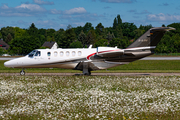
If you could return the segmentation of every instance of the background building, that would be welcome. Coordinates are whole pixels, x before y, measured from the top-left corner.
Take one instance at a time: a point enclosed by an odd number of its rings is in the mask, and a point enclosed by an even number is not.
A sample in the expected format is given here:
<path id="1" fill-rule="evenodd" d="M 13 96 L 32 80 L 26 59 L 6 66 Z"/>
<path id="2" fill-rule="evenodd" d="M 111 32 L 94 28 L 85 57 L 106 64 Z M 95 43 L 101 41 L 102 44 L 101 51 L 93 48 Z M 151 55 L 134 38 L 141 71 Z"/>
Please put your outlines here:
<path id="1" fill-rule="evenodd" d="M 0 39 L 0 47 L 6 50 L 8 50 L 10 46 L 5 42 L 4 43 L 3 39 Z"/>
<path id="2" fill-rule="evenodd" d="M 57 49 L 58 48 L 58 44 L 56 42 L 52 41 L 48 42 L 46 42 L 41 46 L 44 47 L 52 49 Z"/>

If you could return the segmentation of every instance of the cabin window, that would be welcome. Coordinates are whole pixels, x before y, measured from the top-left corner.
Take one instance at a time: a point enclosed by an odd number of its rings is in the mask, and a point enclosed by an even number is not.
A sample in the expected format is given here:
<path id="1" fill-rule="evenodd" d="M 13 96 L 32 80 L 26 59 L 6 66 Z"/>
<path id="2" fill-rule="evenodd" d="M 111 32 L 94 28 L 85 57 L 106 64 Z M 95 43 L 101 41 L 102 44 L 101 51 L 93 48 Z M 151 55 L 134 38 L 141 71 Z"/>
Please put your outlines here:
<path id="1" fill-rule="evenodd" d="M 60 53 L 61 58 L 63 56 L 64 52 L 62 50 Z"/>
<path id="2" fill-rule="evenodd" d="M 48 51 L 47 56 L 51 56 L 51 52 L 49 52 Z"/>
<path id="3" fill-rule="evenodd" d="M 81 56 L 82 54 L 82 52 L 80 51 L 78 51 L 78 56 Z"/>
<path id="4" fill-rule="evenodd" d="M 41 56 L 41 52 L 39 51 L 37 51 L 35 55 L 36 56 Z"/>
<path id="5" fill-rule="evenodd" d="M 75 56 L 76 54 L 76 52 L 74 51 L 72 51 L 72 56 Z"/>
<path id="6" fill-rule="evenodd" d="M 56 56 L 57 58 L 57 54 L 58 54 L 56 50 L 54 53 L 55 58 Z"/>
<path id="7" fill-rule="evenodd" d="M 66 56 L 69 56 L 70 52 L 69 54 L 69 51 L 66 51 Z"/>

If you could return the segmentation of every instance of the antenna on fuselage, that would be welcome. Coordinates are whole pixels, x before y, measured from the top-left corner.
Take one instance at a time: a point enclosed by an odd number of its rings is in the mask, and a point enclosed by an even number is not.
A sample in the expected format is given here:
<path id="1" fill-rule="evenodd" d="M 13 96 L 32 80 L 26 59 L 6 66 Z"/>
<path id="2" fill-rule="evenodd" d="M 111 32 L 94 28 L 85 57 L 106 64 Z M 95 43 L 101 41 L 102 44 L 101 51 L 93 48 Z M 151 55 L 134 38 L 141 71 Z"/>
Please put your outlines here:
<path id="1" fill-rule="evenodd" d="M 87 48 L 90 49 L 92 48 L 92 44 Z"/>

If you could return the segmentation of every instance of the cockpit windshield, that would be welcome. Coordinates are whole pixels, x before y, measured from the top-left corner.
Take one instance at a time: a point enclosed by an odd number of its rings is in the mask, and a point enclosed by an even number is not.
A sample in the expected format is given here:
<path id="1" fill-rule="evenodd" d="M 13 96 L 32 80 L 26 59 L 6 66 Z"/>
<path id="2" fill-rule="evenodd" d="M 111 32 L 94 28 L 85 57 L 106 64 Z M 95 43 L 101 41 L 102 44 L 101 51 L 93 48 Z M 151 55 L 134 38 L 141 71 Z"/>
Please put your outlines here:
<path id="1" fill-rule="evenodd" d="M 28 54 L 28 57 L 39 56 L 41 56 L 41 52 L 37 50 L 34 50 Z"/>

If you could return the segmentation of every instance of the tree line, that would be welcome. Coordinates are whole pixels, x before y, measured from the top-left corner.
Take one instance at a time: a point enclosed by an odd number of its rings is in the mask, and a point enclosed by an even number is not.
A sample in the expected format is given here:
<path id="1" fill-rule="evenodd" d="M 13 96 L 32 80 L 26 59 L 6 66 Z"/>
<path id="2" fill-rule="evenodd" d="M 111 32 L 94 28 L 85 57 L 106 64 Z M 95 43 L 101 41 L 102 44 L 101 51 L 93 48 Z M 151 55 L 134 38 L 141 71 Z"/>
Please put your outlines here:
<path id="1" fill-rule="evenodd" d="M 36 27 L 34 23 L 32 23 L 30 27 L 26 29 L 24 29 L 17 27 L 9 27 L 9 26 L 1 28 L 0 33 L 0 39 L 3 39 L 6 43 L 10 45 L 10 46 L 9 50 L 5 51 L 0 49 L 0 53 L 4 52 L 4 53 L 24 55 L 29 53 L 30 52 L 35 49 L 42 48 L 41 45 L 42 46 L 45 41 L 56 41 L 59 47 L 62 48 L 79 48 L 88 47 L 91 43 L 94 47 L 103 46 L 108 46 L 112 47 L 116 46 L 119 48 L 125 48 L 131 44 L 132 42 L 138 38 L 148 30 L 154 26 L 150 25 L 140 25 L 139 28 L 133 23 L 126 22 L 122 22 L 120 15 L 117 15 L 117 17 L 115 17 L 113 22 L 112 27 L 104 27 L 102 23 L 100 23 L 95 27 L 93 27 L 91 23 L 87 22 L 84 26 L 73 27 L 70 25 L 68 25 L 66 30 L 62 29 L 62 28 L 56 31 L 57 30 L 51 29 L 42 29 L 44 28 L 39 29 Z M 180 52 L 180 23 L 173 23 L 167 26 L 168 27 L 173 27 L 177 29 L 174 31 L 167 32 L 162 39 L 158 45 L 155 51 L 157 53 L 176 53 Z M 165 27 L 165 25 L 161 26 Z"/>

